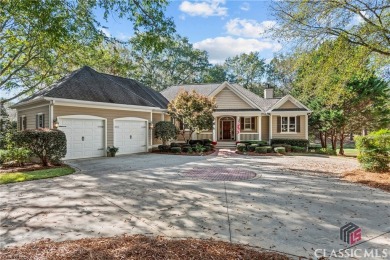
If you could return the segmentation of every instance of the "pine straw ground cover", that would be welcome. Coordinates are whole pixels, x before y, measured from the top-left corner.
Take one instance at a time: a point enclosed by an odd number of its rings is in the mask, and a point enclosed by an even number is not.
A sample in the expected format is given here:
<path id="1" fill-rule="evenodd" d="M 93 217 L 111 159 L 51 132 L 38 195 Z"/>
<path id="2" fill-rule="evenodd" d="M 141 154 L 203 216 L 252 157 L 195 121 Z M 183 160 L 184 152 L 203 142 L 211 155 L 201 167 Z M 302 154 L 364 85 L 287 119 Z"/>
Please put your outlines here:
<path id="1" fill-rule="evenodd" d="M 344 172 L 343 179 L 352 182 L 360 183 L 372 187 L 381 189 L 390 192 L 390 172 L 380 173 L 367 172 L 359 169 L 360 170 L 349 171 L 345 173 Z"/>
<path id="2" fill-rule="evenodd" d="M 233 259 L 251 259 L 284 260 L 291 259 L 286 256 L 273 252 L 259 251 L 240 245 L 224 242 L 212 240 L 187 239 L 179 240 L 174 240 L 161 237 L 150 237 L 142 235 L 137 235 L 133 236 L 126 236 L 103 238 L 96 238 L 82 239 L 73 241 L 55 242 L 48 240 L 43 240 L 18 247 L 7 248 L 0 251 L 0 259 L 62 259 L 83 260 L 94 259 L 98 260 L 115 259 L 210 259 L 222 260 Z"/>

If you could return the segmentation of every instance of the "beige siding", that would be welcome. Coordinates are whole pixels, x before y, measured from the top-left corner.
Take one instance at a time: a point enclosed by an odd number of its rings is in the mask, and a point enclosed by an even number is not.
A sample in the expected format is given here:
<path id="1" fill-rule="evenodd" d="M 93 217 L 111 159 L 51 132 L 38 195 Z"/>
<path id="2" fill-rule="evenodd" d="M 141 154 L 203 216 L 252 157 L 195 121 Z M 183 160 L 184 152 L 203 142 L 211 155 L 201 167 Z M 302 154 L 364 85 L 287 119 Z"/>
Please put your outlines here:
<path id="1" fill-rule="evenodd" d="M 284 104 L 279 107 L 279 108 L 283 109 L 287 109 L 298 108 L 300 108 L 294 104 L 294 103 L 289 100 L 287 100 Z"/>
<path id="2" fill-rule="evenodd" d="M 306 139 L 305 130 L 306 132 L 306 122 L 305 118 L 307 118 L 303 115 L 301 115 L 300 118 L 300 132 L 298 133 L 277 133 L 277 116 L 272 116 L 272 139 L 278 138 L 293 139 Z"/>
<path id="3" fill-rule="evenodd" d="M 26 117 L 27 123 L 27 129 L 35 129 L 36 127 L 36 115 L 39 113 L 43 113 L 45 116 L 45 128 L 49 128 L 50 117 L 49 104 L 48 102 L 40 102 L 29 106 L 25 106 L 17 109 L 18 115 L 18 119 L 17 121 L 18 125 L 18 129 L 20 129 L 19 123 L 19 117 L 23 115 L 27 116 Z"/>
<path id="4" fill-rule="evenodd" d="M 243 141 L 255 140 L 259 140 L 259 136 L 258 133 L 252 133 L 254 134 L 250 133 L 252 134 L 240 134 L 240 140 Z"/>
<path id="5" fill-rule="evenodd" d="M 269 139 L 269 116 L 262 116 L 261 129 L 261 137 L 263 141 L 268 141 Z"/>
<path id="6" fill-rule="evenodd" d="M 251 106 L 233 92 L 228 88 L 225 87 L 222 91 L 219 92 L 216 96 L 217 109 L 243 109 L 252 108 Z"/>
<path id="7" fill-rule="evenodd" d="M 88 115 L 102 117 L 107 119 L 107 145 L 112 147 L 113 143 L 113 119 L 117 118 L 128 117 L 136 117 L 145 119 L 150 122 L 150 112 L 141 112 L 121 110 L 104 109 L 90 108 L 77 107 L 65 106 L 54 106 L 53 110 L 54 118 L 59 116 L 76 115 Z"/>

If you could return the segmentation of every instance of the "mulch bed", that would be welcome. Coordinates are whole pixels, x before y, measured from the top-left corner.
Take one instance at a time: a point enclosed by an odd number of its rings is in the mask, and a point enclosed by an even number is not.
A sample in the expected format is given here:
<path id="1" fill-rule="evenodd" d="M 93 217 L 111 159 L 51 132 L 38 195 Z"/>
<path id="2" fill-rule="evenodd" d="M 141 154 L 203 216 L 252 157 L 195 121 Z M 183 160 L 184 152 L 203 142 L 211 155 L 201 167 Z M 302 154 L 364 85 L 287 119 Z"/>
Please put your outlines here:
<path id="1" fill-rule="evenodd" d="M 7 248 L 0 251 L 0 259 L 70 259 L 74 260 L 97 259 L 176 259 L 214 259 L 218 260 L 233 259 L 252 259 L 285 260 L 292 258 L 274 252 L 260 251 L 241 245 L 212 240 L 186 239 L 180 240 L 170 239 L 162 237 L 150 237 L 142 235 L 137 235 L 133 236 L 126 236 L 103 238 L 82 239 L 73 241 L 55 242 L 48 240 L 43 240 L 18 247 Z"/>
<path id="2" fill-rule="evenodd" d="M 0 174 L 4 173 L 21 172 L 25 172 L 39 170 L 57 168 L 62 167 L 65 165 L 51 166 L 42 166 L 41 164 L 37 164 L 29 163 L 30 164 L 26 164 L 23 166 L 4 166 L 0 167 Z"/>
<path id="3" fill-rule="evenodd" d="M 390 192 L 390 172 L 380 173 L 367 172 L 359 169 L 359 170 L 350 171 L 343 174 L 343 179 L 351 182 L 360 183 L 374 188 L 378 188 L 388 192 Z"/>
<path id="4" fill-rule="evenodd" d="M 177 155 L 194 156 L 205 156 L 213 154 L 218 150 L 215 150 L 207 152 L 203 152 L 202 154 L 198 154 L 194 152 L 192 153 L 183 153 L 185 152 L 178 153 L 166 152 L 162 152 L 158 150 L 155 150 L 151 152 L 153 153 L 162 154 L 173 155 Z"/>

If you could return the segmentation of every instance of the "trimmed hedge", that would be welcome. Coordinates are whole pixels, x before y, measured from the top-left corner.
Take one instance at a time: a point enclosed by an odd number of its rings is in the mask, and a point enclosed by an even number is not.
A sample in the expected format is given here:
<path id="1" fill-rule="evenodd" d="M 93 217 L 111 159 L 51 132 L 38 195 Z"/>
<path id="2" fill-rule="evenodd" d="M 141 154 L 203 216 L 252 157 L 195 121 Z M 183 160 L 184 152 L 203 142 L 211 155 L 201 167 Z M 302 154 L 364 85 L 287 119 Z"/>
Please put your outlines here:
<path id="1" fill-rule="evenodd" d="M 385 172 L 390 170 L 390 129 L 383 129 L 378 131 L 373 132 L 366 136 L 356 137 L 355 139 L 356 143 L 355 143 L 358 150 L 359 151 L 358 160 L 363 168 L 364 169 L 369 171 L 378 172 Z"/>
<path id="2" fill-rule="evenodd" d="M 266 141 L 253 140 L 249 140 L 247 141 L 239 141 L 235 143 L 238 144 L 245 144 L 250 145 L 255 144 L 259 146 L 267 146 L 268 144 L 268 142 Z"/>
<path id="3" fill-rule="evenodd" d="M 272 153 L 273 150 L 271 146 L 265 146 L 263 147 L 267 149 L 267 153 Z"/>
<path id="4" fill-rule="evenodd" d="M 268 150 L 267 147 L 262 146 L 264 147 L 259 146 L 261 147 L 256 147 L 255 152 L 258 153 L 267 153 Z"/>
<path id="5" fill-rule="evenodd" d="M 275 147 L 274 150 L 275 152 L 281 154 L 285 154 L 286 152 L 286 151 L 285 147 Z"/>
<path id="6" fill-rule="evenodd" d="M 316 148 L 315 151 L 316 153 L 321 154 L 331 155 L 335 156 L 337 155 L 337 151 L 329 148 Z"/>
<path id="7" fill-rule="evenodd" d="M 13 137 L 15 144 L 19 147 L 23 147 L 28 149 L 34 154 L 39 157 L 43 166 L 47 166 L 49 162 L 55 165 L 59 164 L 62 158 L 66 156 L 67 150 L 67 146 L 66 137 L 65 133 L 59 130 L 53 129 L 39 128 L 41 129 L 31 129 L 22 131 L 15 133 Z"/>
<path id="8" fill-rule="evenodd" d="M 158 147 L 159 151 L 164 152 L 168 152 L 170 150 L 170 146 L 168 145 L 159 145 Z"/>
<path id="9" fill-rule="evenodd" d="M 155 138 L 161 139 L 164 145 L 170 140 L 175 139 L 178 133 L 176 128 L 174 124 L 172 122 L 168 121 L 160 121 L 155 124 L 154 132 Z"/>
<path id="10" fill-rule="evenodd" d="M 3 163 L 11 163 L 12 165 L 21 166 L 30 161 L 31 153 L 28 149 L 24 148 L 12 148 L 8 150 L 6 150 L 1 154 L 0 155 L 0 162 Z"/>
<path id="11" fill-rule="evenodd" d="M 181 148 L 179 147 L 171 147 L 170 150 L 172 153 L 180 153 L 181 152 Z"/>
<path id="12" fill-rule="evenodd" d="M 304 147 L 294 146 L 291 147 L 292 152 L 303 153 L 307 151 L 308 150 Z"/>
<path id="13" fill-rule="evenodd" d="M 271 145 L 274 146 L 276 144 L 287 144 L 292 146 L 307 147 L 309 144 L 309 140 L 305 139 L 271 139 Z"/>
<path id="14" fill-rule="evenodd" d="M 193 151 L 192 147 L 190 146 L 183 146 L 182 149 L 183 152 L 188 153 L 192 153 Z"/>
<path id="15" fill-rule="evenodd" d="M 247 150 L 245 145 L 237 145 L 237 150 L 240 152 L 246 152 Z"/>
<path id="16" fill-rule="evenodd" d="M 291 152 L 292 146 L 288 144 L 276 144 L 272 145 L 273 148 L 278 147 L 284 147 L 286 151 L 287 152 Z"/>
<path id="17" fill-rule="evenodd" d="M 170 145 L 170 147 L 180 147 L 182 146 L 178 143 L 176 143 L 172 142 Z"/>
<path id="18" fill-rule="evenodd" d="M 257 147 L 259 147 L 258 144 L 252 144 L 247 146 L 247 150 L 250 152 L 254 152 Z"/>

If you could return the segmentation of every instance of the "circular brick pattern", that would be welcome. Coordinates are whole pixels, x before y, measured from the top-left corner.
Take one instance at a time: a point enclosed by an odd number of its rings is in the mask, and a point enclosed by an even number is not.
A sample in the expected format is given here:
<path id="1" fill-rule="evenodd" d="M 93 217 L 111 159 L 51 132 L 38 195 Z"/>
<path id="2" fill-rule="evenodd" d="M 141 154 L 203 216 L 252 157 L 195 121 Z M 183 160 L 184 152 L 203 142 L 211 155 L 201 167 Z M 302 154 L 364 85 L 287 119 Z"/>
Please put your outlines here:
<path id="1" fill-rule="evenodd" d="M 256 177 L 256 173 L 248 170 L 235 168 L 213 167 L 209 167 L 207 168 L 198 168 L 187 171 L 181 173 L 182 176 L 194 179 L 199 179 L 213 181 L 238 181 L 251 179 Z"/>

